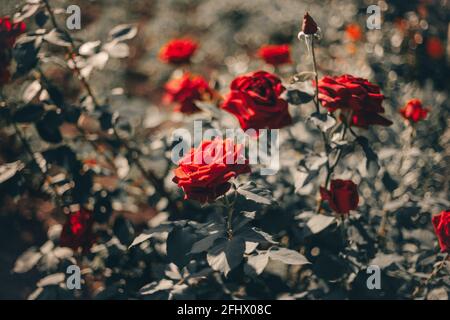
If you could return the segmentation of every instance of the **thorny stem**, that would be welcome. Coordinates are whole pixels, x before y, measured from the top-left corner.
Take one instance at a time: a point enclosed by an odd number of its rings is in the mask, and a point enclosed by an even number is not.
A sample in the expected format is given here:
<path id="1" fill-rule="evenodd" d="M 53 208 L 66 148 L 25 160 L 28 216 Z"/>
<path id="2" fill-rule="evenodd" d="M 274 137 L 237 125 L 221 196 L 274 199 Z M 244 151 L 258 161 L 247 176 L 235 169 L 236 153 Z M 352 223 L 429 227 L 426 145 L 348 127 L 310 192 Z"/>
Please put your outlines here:
<path id="1" fill-rule="evenodd" d="M 170 196 L 166 190 L 165 190 L 163 182 L 150 171 L 146 170 L 141 163 L 138 157 L 132 157 L 134 163 L 141 173 L 155 188 L 160 195 L 168 199 L 169 204 L 168 205 L 174 213 L 178 213 L 179 211 L 177 206 L 172 201 Z M 68 38 L 71 46 L 67 48 L 67 52 L 69 59 L 73 64 L 73 68 L 81 83 L 94 104 L 95 107 L 99 107 L 100 105 L 93 92 L 92 88 L 85 77 L 82 74 L 74 58 L 75 50 L 72 37 L 68 34 Z M 48 0 L 43 0 L 44 3 L 53 25 L 55 29 L 60 29 L 56 20 L 56 18 Z M 135 152 L 117 133 L 116 129 L 114 127 L 114 133 L 116 138 L 121 145 L 123 145 L 129 154 L 133 155 Z M 115 167 L 114 160 L 106 158 L 108 162 Z M 95 142 L 89 140 L 89 143 L 97 149 Z M 77 128 L 82 134 L 84 132 L 78 125 Z"/>
<path id="2" fill-rule="evenodd" d="M 424 288 L 428 286 L 428 285 L 440 271 L 445 265 L 449 257 L 449 253 L 447 252 L 444 256 L 442 261 L 436 266 L 435 266 L 433 270 L 425 281 L 415 289 L 412 295 L 412 297 L 413 299 L 417 297 Z"/>

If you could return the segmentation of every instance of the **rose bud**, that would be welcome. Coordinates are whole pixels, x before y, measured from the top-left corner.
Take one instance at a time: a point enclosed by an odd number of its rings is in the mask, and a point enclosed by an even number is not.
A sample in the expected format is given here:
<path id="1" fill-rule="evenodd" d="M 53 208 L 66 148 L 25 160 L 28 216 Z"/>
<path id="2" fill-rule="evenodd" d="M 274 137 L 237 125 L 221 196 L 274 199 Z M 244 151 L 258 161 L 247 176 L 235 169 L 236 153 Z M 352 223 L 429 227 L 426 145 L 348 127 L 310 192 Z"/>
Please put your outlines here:
<path id="1" fill-rule="evenodd" d="M 343 214 L 348 214 L 350 210 L 354 210 L 357 208 L 359 201 L 359 197 L 357 187 L 351 180 L 342 180 L 338 179 L 336 180 L 332 180 L 330 184 L 330 190 L 326 190 L 325 188 L 321 187 L 320 192 L 322 200 L 327 201 L 332 210 L 338 213 Z"/>
<path id="2" fill-rule="evenodd" d="M 302 28 L 303 33 L 307 35 L 315 34 L 318 30 L 317 24 L 309 14 L 310 13 L 306 12 L 303 19 Z"/>
<path id="3" fill-rule="evenodd" d="M 410 99 L 406 104 L 400 111 L 401 115 L 406 119 L 413 122 L 420 122 L 418 121 L 423 120 L 426 118 L 428 113 L 428 109 L 424 108 L 421 101 L 418 99 Z"/>
<path id="4" fill-rule="evenodd" d="M 450 210 L 444 210 L 439 214 L 432 217 L 432 221 L 436 235 L 437 235 L 441 251 L 442 252 L 450 252 Z"/>
<path id="5" fill-rule="evenodd" d="M 224 194 L 230 189 L 231 185 L 228 181 L 236 177 L 241 174 L 249 173 L 251 170 L 248 164 L 248 160 L 244 158 L 243 144 L 234 144 L 233 140 L 227 139 L 225 140 L 219 139 L 203 141 L 197 148 L 192 148 L 190 152 L 180 161 L 178 166 L 174 171 L 174 176 L 173 180 L 185 193 L 185 199 L 191 199 L 196 200 L 202 203 L 214 201 L 218 197 Z"/>

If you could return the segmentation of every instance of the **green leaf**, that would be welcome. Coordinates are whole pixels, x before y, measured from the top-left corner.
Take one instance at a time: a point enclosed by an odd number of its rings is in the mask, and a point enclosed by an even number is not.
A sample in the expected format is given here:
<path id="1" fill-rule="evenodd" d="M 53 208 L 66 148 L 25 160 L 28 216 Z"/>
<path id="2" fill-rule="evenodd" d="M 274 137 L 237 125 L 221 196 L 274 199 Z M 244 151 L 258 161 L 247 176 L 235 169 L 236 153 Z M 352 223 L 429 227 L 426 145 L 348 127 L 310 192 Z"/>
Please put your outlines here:
<path id="1" fill-rule="evenodd" d="M 251 182 L 249 182 L 245 184 L 240 186 L 237 190 L 238 193 L 242 195 L 248 200 L 250 200 L 260 204 L 269 205 L 270 205 L 274 202 L 275 202 L 272 196 L 270 191 L 266 189 L 258 188 L 255 183 Z"/>
<path id="2" fill-rule="evenodd" d="M 186 266 L 190 260 L 190 254 L 193 244 L 196 242 L 197 238 L 192 229 L 193 228 L 185 227 L 185 228 L 176 226 L 172 230 L 168 235 L 167 242 L 167 256 L 171 262 L 175 263 L 179 268 Z"/>
<path id="3" fill-rule="evenodd" d="M 278 251 L 276 248 L 275 250 L 271 249 L 268 252 L 269 256 L 271 259 L 280 261 L 286 264 L 293 265 L 299 265 L 310 264 L 310 262 L 301 254 L 296 251 L 285 248 L 278 248 Z"/>
<path id="4" fill-rule="evenodd" d="M 243 257 L 245 250 L 245 242 L 243 238 L 239 237 L 233 237 L 231 240 L 222 238 L 216 241 L 217 244 L 212 248 L 210 250 L 207 255 L 207 259 L 208 263 L 213 270 L 222 272 L 226 276 L 229 272 L 240 264 L 243 259 Z"/>

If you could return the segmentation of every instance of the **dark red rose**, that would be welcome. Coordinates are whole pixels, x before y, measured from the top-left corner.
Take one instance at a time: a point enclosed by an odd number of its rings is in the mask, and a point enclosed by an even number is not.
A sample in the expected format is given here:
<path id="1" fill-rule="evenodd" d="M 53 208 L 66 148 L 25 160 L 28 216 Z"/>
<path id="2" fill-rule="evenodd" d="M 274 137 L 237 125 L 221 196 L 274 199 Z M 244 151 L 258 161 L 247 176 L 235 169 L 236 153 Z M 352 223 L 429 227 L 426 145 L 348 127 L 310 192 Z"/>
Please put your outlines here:
<path id="1" fill-rule="evenodd" d="M 262 46 L 259 50 L 258 54 L 266 63 L 271 64 L 275 66 L 283 64 L 291 63 L 290 49 L 289 45 L 285 44 L 286 45 L 268 45 Z"/>
<path id="2" fill-rule="evenodd" d="M 441 41 L 438 37 L 430 37 L 426 42 L 426 50 L 429 56 L 433 59 L 437 60 L 443 57 L 445 53 L 445 48 Z"/>
<path id="3" fill-rule="evenodd" d="M 197 49 L 199 45 L 194 41 L 190 39 L 173 39 L 166 44 L 161 48 L 159 57 L 163 61 L 167 63 L 179 64 L 186 63 L 190 62 L 190 59 Z"/>
<path id="4" fill-rule="evenodd" d="M 347 214 L 350 210 L 354 210 L 357 208 L 359 201 L 357 186 L 350 180 L 342 180 L 338 179 L 336 180 L 332 180 L 330 184 L 330 190 L 326 190 L 325 188 L 321 187 L 320 192 L 322 200 L 328 201 L 329 205 L 332 209 L 334 211 L 341 214 Z"/>
<path id="5" fill-rule="evenodd" d="M 317 24 L 316 23 L 312 17 L 310 16 L 308 12 L 306 12 L 303 19 L 302 28 L 303 33 L 308 35 L 315 34 L 318 30 Z"/>
<path id="6" fill-rule="evenodd" d="M 194 76 L 188 73 L 184 73 L 181 77 L 170 80 L 165 86 L 165 90 L 164 101 L 170 103 L 176 103 L 175 111 L 176 111 L 188 114 L 196 112 L 201 110 L 195 105 L 195 101 L 203 101 L 211 99 L 213 95 L 213 91 L 209 86 L 205 79 L 200 76 Z"/>
<path id="7" fill-rule="evenodd" d="M 413 122 L 417 122 L 426 118 L 428 113 L 428 109 L 424 108 L 421 101 L 418 99 L 410 99 L 406 104 L 400 111 L 401 115 L 406 119 Z"/>
<path id="8" fill-rule="evenodd" d="M 436 234 L 438 238 L 440 247 L 442 252 L 450 252 L 450 210 L 444 210 L 439 214 L 432 217 L 432 221 L 434 228 Z"/>
<path id="9" fill-rule="evenodd" d="M 60 246 L 72 248 L 74 251 L 81 247 L 85 251 L 89 250 L 92 245 L 94 241 L 94 237 L 92 229 L 94 220 L 93 219 L 93 213 L 90 211 L 85 209 L 81 209 L 70 213 L 67 218 L 66 223 L 64 224 L 60 238 Z"/>
<path id="10" fill-rule="evenodd" d="M 292 119 L 288 111 L 288 103 L 279 97 L 285 89 L 282 85 L 280 79 L 274 75 L 264 71 L 259 71 L 253 73 L 235 78 L 232 82 L 230 86 L 231 91 L 226 98 L 221 107 L 223 109 L 235 115 L 244 131 L 249 128 L 258 129 L 265 129 L 263 128 L 276 129 L 281 128 L 292 123 Z"/>
<path id="11" fill-rule="evenodd" d="M 190 153 L 185 156 L 179 163 L 179 165 L 174 171 L 175 176 L 173 180 L 185 193 L 185 199 L 191 199 L 196 200 L 202 203 L 211 202 L 228 191 L 231 185 L 228 181 L 237 176 L 251 171 L 248 161 L 244 156 L 244 152 L 243 145 L 235 144 L 232 140 L 228 139 L 224 140 L 219 139 L 203 141 L 199 147 L 191 149 Z"/>
<path id="12" fill-rule="evenodd" d="M 379 87 L 365 79 L 356 77 L 349 75 L 344 75 L 336 77 L 324 76 L 319 82 L 319 99 L 321 103 L 330 113 L 340 109 L 344 117 L 348 119 L 350 125 L 366 128 L 371 125 L 377 125 L 388 126 L 393 123 L 380 115 L 384 110 L 382 103 L 384 96 L 381 92 Z"/>
<path id="13" fill-rule="evenodd" d="M 2 17 L 0 20 L 0 50 L 8 49 L 12 48 L 18 36 L 25 32 L 26 26 L 24 22 L 12 23 L 9 17 Z"/>
<path id="14" fill-rule="evenodd" d="M 15 42 L 17 37 L 25 31 L 26 27 L 25 23 L 21 22 L 17 23 L 12 23 L 9 17 L 2 17 L 0 20 L 0 87 L 7 83 L 10 79 L 10 75 L 9 68 L 11 60 L 11 50 Z"/>

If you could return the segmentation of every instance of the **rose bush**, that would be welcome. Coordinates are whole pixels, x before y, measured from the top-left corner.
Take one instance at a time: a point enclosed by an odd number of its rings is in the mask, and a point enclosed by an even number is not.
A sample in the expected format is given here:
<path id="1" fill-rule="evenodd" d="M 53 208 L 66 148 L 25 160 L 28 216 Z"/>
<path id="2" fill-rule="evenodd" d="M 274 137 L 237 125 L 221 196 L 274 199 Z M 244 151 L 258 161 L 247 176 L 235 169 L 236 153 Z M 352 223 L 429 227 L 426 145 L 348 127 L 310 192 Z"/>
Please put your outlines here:
<path id="1" fill-rule="evenodd" d="M 409 4 L 407 13 L 394 2 L 387 2 L 382 31 L 372 30 L 363 33 L 362 16 L 345 14 L 356 3 L 332 1 L 304 3 L 294 0 L 245 4 L 240 1 L 154 1 L 148 15 L 148 1 L 134 0 L 132 6 L 119 2 L 107 10 L 98 10 L 103 4 L 81 0 L 83 29 L 75 32 L 65 28 L 67 15 L 56 0 L 37 0 L 1 6 L 13 18 L 2 20 L 1 74 L 4 79 L 0 99 L 0 259 L 5 267 L 0 269 L 0 296 L 36 299 L 291 299 L 448 299 L 448 188 L 447 151 L 449 147 L 446 50 L 427 50 L 428 40 L 435 36 L 441 45 L 446 43 L 447 22 L 438 23 L 431 3 Z M 81 267 L 81 290 L 68 288 L 68 267 L 74 265 Z M 379 266 L 381 289 L 368 289 L 368 266 Z M 265 128 L 283 130 L 233 137 L 222 133 Z M 299 10 L 306 10 L 301 32 Z M 263 47 L 269 43 L 285 43 L 280 47 Z M 26 23 L 28 31 L 20 36 Z M 422 106 L 431 105 L 433 113 Z"/>

